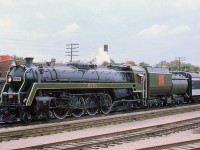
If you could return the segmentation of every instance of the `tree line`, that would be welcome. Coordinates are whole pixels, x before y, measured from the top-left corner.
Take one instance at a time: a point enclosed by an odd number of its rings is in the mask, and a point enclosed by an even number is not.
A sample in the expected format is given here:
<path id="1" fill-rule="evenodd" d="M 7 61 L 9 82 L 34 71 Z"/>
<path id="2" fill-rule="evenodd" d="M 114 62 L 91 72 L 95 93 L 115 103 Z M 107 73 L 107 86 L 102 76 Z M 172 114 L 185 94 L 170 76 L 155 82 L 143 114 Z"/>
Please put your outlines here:
<path id="1" fill-rule="evenodd" d="M 155 67 L 159 67 L 168 68 L 172 71 L 192 71 L 196 72 L 200 71 L 200 67 L 193 65 L 190 63 L 179 63 L 179 61 L 175 60 L 173 61 L 168 61 L 170 62 L 164 61 L 162 61 L 155 65 Z M 145 62 L 140 62 L 138 65 L 144 68 L 147 68 L 145 67 L 150 66 L 149 63 Z M 133 66 L 137 65 L 133 60 L 129 60 L 124 63 L 125 64 L 133 65 Z M 111 64 L 116 64 L 114 60 L 111 60 Z"/>
<path id="2" fill-rule="evenodd" d="M 168 62 L 166 61 L 161 61 L 157 64 L 154 66 L 159 67 L 168 68 L 172 71 L 178 71 L 180 68 L 180 71 L 196 71 L 194 72 L 200 71 L 200 67 L 193 65 L 190 63 L 185 63 L 183 62 L 179 64 L 180 63 L 176 60 Z M 14 55 L 10 57 L 14 60 L 24 60 L 24 58 L 19 56 Z M 145 67 L 150 66 L 149 63 L 145 62 L 140 62 L 139 65 L 140 66 L 144 68 L 147 68 Z M 132 60 L 129 60 L 124 63 L 125 64 L 134 65 L 138 65 Z M 113 59 L 110 59 L 110 64 L 116 65 L 120 63 L 116 63 Z M 106 62 L 102 65 L 108 65 L 108 63 Z"/>

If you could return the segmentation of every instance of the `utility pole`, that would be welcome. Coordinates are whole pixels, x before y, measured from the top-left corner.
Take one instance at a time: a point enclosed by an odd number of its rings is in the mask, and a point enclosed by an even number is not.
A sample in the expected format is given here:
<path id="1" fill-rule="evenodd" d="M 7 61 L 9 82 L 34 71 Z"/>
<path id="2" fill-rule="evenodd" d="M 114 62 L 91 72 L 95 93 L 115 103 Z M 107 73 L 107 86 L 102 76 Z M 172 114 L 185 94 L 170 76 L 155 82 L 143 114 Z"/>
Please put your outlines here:
<path id="1" fill-rule="evenodd" d="M 185 61 L 185 57 L 178 57 L 177 56 L 176 61 L 178 61 L 179 72 L 181 68 L 180 65 L 181 67 L 181 62 L 184 61 Z"/>
<path id="2" fill-rule="evenodd" d="M 72 57 L 75 56 L 80 56 L 78 55 L 73 55 L 74 52 L 80 52 L 78 51 L 74 51 L 74 49 L 80 48 L 78 47 L 73 47 L 80 44 L 66 44 L 67 48 L 65 49 L 70 49 L 70 51 L 65 52 L 70 54 L 65 56 L 70 56 L 71 60 L 70 58 L 70 62 L 72 62 Z M 71 47 L 68 47 L 69 46 Z"/>

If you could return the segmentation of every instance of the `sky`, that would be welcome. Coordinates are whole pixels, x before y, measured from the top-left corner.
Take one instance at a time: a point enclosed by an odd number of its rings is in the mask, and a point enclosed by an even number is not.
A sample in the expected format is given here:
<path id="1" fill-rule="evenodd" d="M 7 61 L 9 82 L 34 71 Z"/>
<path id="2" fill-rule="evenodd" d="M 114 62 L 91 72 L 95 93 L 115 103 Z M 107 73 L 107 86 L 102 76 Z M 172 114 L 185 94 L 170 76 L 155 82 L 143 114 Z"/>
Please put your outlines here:
<path id="1" fill-rule="evenodd" d="M 108 45 L 108 53 L 110 58 L 119 63 L 129 60 L 133 60 L 138 64 L 143 61 L 153 65 L 162 61 L 171 61 L 184 56 L 184 62 L 200 66 L 200 0 L 33 0 L 0 0 L 0 54 L 15 55 L 23 57 L 34 57 L 36 61 L 48 61 L 52 58 L 56 58 L 57 62 L 66 62 L 70 60 L 70 57 L 66 56 L 67 46 L 65 44 L 78 43 L 78 55 L 72 59 L 77 60 L 81 60 L 88 61 L 93 59 L 97 54 L 99 48 L 103 48 L 104 43 Z"/>

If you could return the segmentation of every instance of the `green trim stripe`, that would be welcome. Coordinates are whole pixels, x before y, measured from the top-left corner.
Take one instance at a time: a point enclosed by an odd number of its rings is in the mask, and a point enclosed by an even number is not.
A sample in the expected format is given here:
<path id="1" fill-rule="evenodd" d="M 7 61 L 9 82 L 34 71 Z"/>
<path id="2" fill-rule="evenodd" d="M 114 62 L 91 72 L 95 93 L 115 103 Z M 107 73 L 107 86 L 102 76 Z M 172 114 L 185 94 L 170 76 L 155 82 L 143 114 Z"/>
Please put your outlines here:
<path id="1" fill-rule="evenodd" d="M 42 90 L 53 89 L 55 90 L 60 89 L 66 90 L 71 89 L 94 89 L 92 88 L 101 89 L 118 88 L 133 88 L 135 85 L 135 83 L 34 83 L 31 90 L 26 103 L 26 106 L 31 106 L 33 100 L 37 91 L 37 90 L 44 89 Z"/>

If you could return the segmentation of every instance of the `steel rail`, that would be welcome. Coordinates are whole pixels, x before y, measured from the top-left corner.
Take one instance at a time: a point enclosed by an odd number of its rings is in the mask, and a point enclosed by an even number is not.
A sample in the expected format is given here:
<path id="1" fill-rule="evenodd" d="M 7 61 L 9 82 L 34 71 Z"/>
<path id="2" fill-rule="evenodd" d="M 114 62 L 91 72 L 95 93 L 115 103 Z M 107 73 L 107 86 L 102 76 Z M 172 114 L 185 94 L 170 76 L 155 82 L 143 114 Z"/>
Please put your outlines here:
<path id="1" fill-rule="evenodd" d="M 186 149 L 190 150 L 188 149 L 193 150 L 199 150 L 200 148 L 200 139 L 196 139 L 192 140 L 184 141 L 172 143 L 159 145 L 154 146 L 140 149 L 136 149 L 139 150 L 157 150 L 166 149 L 164 150 L 168 149 L 172 150 L 175 149 L 173 150 L 181 149 L 188 150 Z"/>

